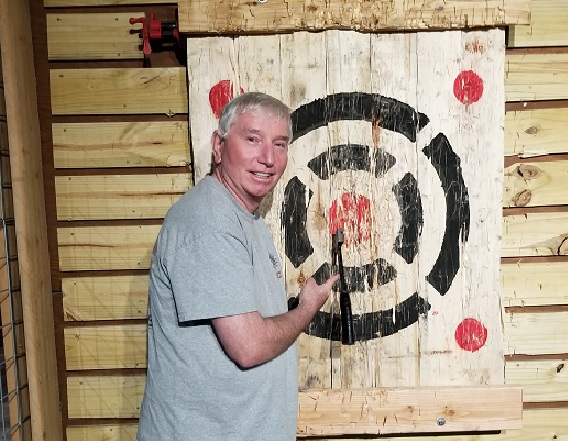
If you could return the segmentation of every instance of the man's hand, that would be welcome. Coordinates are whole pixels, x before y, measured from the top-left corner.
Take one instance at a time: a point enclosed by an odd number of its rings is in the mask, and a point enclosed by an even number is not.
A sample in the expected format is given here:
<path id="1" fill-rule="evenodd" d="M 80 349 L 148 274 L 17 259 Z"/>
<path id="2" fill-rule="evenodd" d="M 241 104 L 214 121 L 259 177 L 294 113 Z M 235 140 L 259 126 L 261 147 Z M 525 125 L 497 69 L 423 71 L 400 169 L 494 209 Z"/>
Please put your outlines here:
<path id="1" fill-rule="evenodd" d="M 313 317 L 321 308 L 324 305 L 328 298 L 334 283 L 339 279 L 339 275 L 333 275 L 322 284 L 318 285 L 316 281 L 313 277 L 309 278 L 298 296 L 298 307 L 303 308 L 310 312 L 311 315 L 310 322 Z"/>

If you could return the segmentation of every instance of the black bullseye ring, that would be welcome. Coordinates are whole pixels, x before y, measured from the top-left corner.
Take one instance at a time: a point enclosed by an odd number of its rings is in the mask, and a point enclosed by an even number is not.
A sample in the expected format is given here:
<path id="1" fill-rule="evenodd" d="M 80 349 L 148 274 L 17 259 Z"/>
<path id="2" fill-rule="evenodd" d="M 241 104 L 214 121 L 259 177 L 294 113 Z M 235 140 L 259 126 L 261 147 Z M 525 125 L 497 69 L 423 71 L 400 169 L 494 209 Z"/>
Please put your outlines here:
<path id="1" fill-rule="evenodd" d="M 318 99 L 299 107 L 291 115 L 294 131 L 293 142 L 311 131 L 335 121 L 362 120 L 403 135 L 411 142 L 415 142 L 417 133 L 429 123 L 428 117 L 405 103 L 377 94 L 358 92 L 344 92 Z M 435 263 L 426 279 L 441 295 L 446 295 L 460 266 L 459 253 L 459 240 L 467 241 L 469 229 L 469 202 L 467 188 L 464 184 L 459 157 L 455 153 L 445 135 L 439 134 L 422 151 L 437 172 L 446 200 L 446 226 L 439 254 Z M 338 172 L 346 170 L 358 170 L 373 173 L 378 179 L 396 164 L 396 158 L 383 150 L 359 144 L 343 144 L 334 146 L 309 161 L 307 165 L 319 179 L 326 180 Z M 313 192 L 306 192 L 306 185 L 296 175 L 286 183 L 281 218 L 284 231 L 285 254 L 296 269 L 314 252 L 307 230 L 307 211 Z M 392 308 L 353 316 L 356 341 L 364 341 L 393 334 L 417 322 L 420 315 L 426 315 L 430 308 L 429 302 L 416 292 Z M 418 183 L 412 174 L 408 173 L 392 188 L 401 216 L 401 226 L 393 246 L 394 251 L 410 265 L 418 254 L 418 245 L 423 224 L 423 213 Z M 389 283 L 397 277 L 397 270 L 385 260 L 381 258 L 360 267 L 345 267 L 345 276 L 347 287 L 351 293 L 362 292 L 367 285 L 372 288 L 375 283 L 382 285 Z M 308 334 L 334 341 L 341 341 L 340 317 L 331 313 L 319 311 L 308 328 Z M 313 275 L 319 284 L 331 275 L 331 264 L 325 261 Z"/>

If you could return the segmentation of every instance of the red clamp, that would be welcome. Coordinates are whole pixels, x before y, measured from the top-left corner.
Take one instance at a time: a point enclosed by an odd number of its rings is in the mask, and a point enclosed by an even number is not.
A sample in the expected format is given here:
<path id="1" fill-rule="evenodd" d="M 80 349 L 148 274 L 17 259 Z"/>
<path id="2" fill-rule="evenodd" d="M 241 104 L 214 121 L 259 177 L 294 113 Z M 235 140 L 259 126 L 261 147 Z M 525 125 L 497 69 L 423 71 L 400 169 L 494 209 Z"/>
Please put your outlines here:
<path id="1" fill-rule="evenodd" d="M 179 34 L 177 21 L 168 22 L 155 19 L 154 13 L 150 13 L 150 19 L 148 23 L 145 17 L 137 18 L 130 18 L 129 22 L 131 25 L 141 23 L 142 25 L 143 51 L 144 55 L 150 55 L 152 52 L 151 42 L 158 41 L 174 40 L 179 43 Z"/>

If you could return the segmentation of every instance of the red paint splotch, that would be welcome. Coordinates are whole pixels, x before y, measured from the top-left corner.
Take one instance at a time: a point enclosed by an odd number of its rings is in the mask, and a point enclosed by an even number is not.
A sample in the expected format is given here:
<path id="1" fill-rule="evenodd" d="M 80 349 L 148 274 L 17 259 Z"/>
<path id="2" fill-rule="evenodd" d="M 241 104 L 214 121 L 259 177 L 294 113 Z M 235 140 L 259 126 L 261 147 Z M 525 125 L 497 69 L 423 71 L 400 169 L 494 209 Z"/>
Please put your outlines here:
<path id="1" fill-rule="evenodd" d="M 487 329 L 480 321 L 470 318 L 465 318 L 458 326 L 455 332 L 455 339 L 459 346 L 464 350 L 472 352 L 478 351 L 486 343 L 487 337 Z"/>
<path id="2" fill-rule="evenodd" d="M 221 80 L 209 90 L 209 100 L 211 108 L 217 119 L 219 119 L 221 112 L 223 108 L 234 96 L 233 91 L 233 83 L 229 80 Z M 242 88 L 240 88 L 240 93 L 244 92 Z"/>
<path id="3" fill-rule="evenodd" d="M 370 205 L 370 201 L 367 197 L 360 195 L 357 196 L 351 193 L 344 192 L 339 200 L 334 200 L 329 211 L 329 217 L 330 221 L 329 228 L 331 234 L 335 234 L 338 228 L 342 228 L 344 233 L 344 244 L 346 247 L 359 244 L 370 239 L 372 223 Z"/>
<path id="4" fill-rule="evenodd" d="M 454 96 L 462 103 L 467 105 L 479 101 L 483 94 L 483 80 L 476 73 L 471 70 L 461 71 L 454 81 L 453 88 Z"/>

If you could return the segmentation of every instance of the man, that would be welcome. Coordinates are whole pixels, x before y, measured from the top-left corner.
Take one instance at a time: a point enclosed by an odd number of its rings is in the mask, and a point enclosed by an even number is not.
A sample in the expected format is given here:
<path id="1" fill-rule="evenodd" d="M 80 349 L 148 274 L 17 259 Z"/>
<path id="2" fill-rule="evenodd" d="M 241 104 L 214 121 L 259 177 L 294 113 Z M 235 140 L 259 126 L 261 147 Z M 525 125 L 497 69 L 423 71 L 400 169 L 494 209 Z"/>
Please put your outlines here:
<path id="1" fill-rule="evenodd" d="M 240 95 L 226 105 L 221 114 L 218 129 L 212 136 L 212 151 L 216 170 L 187 192 L 168 212 L 154 249 L 150 275 L 150 313 L 148 331 L 148 372 L 137 437 L 137 441 L 239 441 L 291 441 L 296 439 L 297 395 L 297 357 L 294 342 L 325 302 L 337 277 L 332 277 L 320 286 L 310 278 L 299 294 L 298 307 L 288 312 L 282 267 L 269 232 L 258 210 L 262 200 L 275 186 L 287 165 L 287 150 L 292 134 L 289 110 L 283 103 L 265 94 L 252 92 Z"/>

